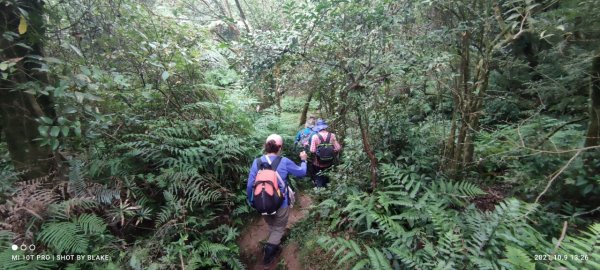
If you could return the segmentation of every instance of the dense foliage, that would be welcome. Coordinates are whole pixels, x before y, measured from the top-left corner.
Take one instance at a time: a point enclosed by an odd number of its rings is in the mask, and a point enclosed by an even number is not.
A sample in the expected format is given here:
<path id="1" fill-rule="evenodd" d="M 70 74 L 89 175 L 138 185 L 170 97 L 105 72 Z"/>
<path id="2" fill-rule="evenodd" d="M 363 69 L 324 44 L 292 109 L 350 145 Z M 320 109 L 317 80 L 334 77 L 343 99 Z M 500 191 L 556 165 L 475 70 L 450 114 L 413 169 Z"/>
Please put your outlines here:
<path id="1" fill-rule="evenodd" d="M 516 0 L 494 1 L 439 0 L 202 1 L 188 0 L 154 1 L 108 0 L 40 1 L 1 0 L 2 29 L 0 48 L 0 246 L 36 244 L 35 254 L 110 254 L 110 261 L 68 260 L 63 261 L 13 260 L 12 255 L 32 254 L 6 248 L 0 251 L 0 269 L 245 269 L 236 239 L 255 214 L 245 201 L 245 187 L 249 164 L 260 154 L 263 140 L 270 133 L 281 133 L 286 143 L 285 155 L 296 157 L 291 145 L 295 131 L 310 113 L 327 119 L 344 147 L 337 166 L 327 172 L 332 180 L 328 189 L 315 189 L 293 182 L 315 200 L 307 219 L 293 229 L 291 240 L 302 243 L 300 253 L 304 266 L 325 269 L 600 269 L 600 2 L 596 0 Z"/>

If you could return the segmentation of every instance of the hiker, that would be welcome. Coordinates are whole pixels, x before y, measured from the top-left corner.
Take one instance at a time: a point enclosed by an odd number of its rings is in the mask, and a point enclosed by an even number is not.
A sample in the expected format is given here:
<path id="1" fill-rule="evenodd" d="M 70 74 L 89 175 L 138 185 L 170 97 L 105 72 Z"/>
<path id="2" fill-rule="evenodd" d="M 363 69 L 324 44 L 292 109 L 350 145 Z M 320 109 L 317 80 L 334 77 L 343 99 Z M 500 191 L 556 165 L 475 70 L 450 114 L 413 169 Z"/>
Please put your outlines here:
<path id="1" fill-rule="evenodd" d="M 313 161 L 313 171 L 311 176 L 316 187 L 326 187 L 328 182 L 328 177 L 322 174 L 323 171 L 331 167 L 337 154 L 342 149 L 336 138 L 335 134 L 327 131 L 328 126 L 325 120 L 319 119 L 313 129 L 315 133 L 310 140 L 310 146 L 309 150 L 315 157 Z"/>
<path id="2" fill-rule="evenodd" d="M 295 149 L 300 148 L 304 149 L 304 151 L 308 151 L 310 146 L 310 139 L 314 133 L 312 129 L 314 127 L 316 118 L 314 115 L 310 115 L 307 120 L 305 124 L 305 128 L 299 131 L 298 132 L 295 139 L 294 143 Z"/>
<path id="3" fill-rule="evenodd" d="M 280 250 L 279 246 L 289 217 L 289 206 L 292 207 L 294 200 L 293 192 L 288 185 L 288 173 L 298 177 L 304 177 L 306 173 L 306 163 L 307 155 L 304 151 L 299 154 L 301 161 L 300 167 L 291 160 L 281 156 L 283 144 L 283 138 L 276 134 L 272 134 L 266 140 L 264 147 L 265 154 L 253 162 L 248 178 L 247 189 L 247 196 L 249 204 L 263 215 L 264 219 L 269 227 L 269 235 L 264 250 L 263 264 L 266 270 L 274 262 L 277 254 Z"/>

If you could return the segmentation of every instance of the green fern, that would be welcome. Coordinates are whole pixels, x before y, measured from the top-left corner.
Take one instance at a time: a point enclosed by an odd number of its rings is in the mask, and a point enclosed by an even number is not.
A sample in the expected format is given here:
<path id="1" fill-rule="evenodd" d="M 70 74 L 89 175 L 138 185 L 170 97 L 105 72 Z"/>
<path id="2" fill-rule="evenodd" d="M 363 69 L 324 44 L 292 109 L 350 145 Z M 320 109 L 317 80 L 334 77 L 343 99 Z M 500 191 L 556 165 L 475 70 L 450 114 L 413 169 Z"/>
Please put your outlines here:
<path id="1" fill-rule="evenodd" d="M 506 248 L 506 257 L 503 261 L 508 269 L 521 270 L 535 270 L 535 263 L 532 262 L 528 254 L 522 249 L 518 247 L 508 246 Z"/>
<path id="2" fill-rule="evenodd" d="M 447 261 L 451 261 L 460 264 L 465 258 L 465 248 L 463 243 L 464 237 L 461 232 L 457 229 L 451 229 L 445 234 L 441 238 L 438 242 L 437 248 L 442 255 L 443 259 Z"/>
<path id="3" fill-rule="evenodd" d="M 373 269 L 390 270 L 392 269 L 390 259 L 381 250 L 367 246 L 361 247 L 357 242 L 339 237 L 335 238 L 327 237 L 320 237 L 317 242 L 323 249 L 333 251 L 332 258 L 337 259 L 337 266 L 350 265 L 354 265 L 352 269 Z"/>
<path id="4" fill-rule="evenodd" d="M 13 260 L 11 256 L 15 255 L 22 257 L 26 255 L 33 255 L 31 254 L 27 254 L 23 251 L 12 251 L 12 249 L 5 249 L 0 252 L 0 270 L 45 270 L 58 269 L 58 265 L 57 261 L 47 260 Z"/>
<path id="5" fill-rule="evenodd" d="M 96 200 L 88 198 L 73 198 L 61 202 L 49 205 L 48 209 L 48 213 L 50 217 L 50 220 L 66 220 L 70 219 L 73 215 L 78 213 L 78 211 L 82 211 L 91 210 L 98 207 L 99 205 Z"/>
<path id="6" fill-rule="evenodd" d="M 561 243 L 559 248 L 556 253 L 558 255 L 567 256 L 568 259 L 554 261 L 571 269 L 600 269 L 600 223 L 595 223 L 589 227 L 588 231 L 583 231 L 581 236 L 567 236 Z M 555 265 L 556 263 L 550 264 Z"/>
<path id="7" fill-rule="evenodd" d="M 53 222 L 44 224 L 37 236 L 39 240 L 55 250 L 59 253 L 76 254 L 87 253 L 89 246 L 89 235 L 96 235 L 104 233 L 106 229 L 106 223 L 97 216 L 89 214 L 85 214 L 70 222 Z"/>
<path id="8" fill-rule="evenodd" d="M 443 181 L 443 180 L 436 183 L 431 187 L 431 191 L 435 193 L 439 193 L 450 196 L 464 199 L 471 198 L 476 196 L 485 195 L 486 193 L 478 187 L 472 183 L 464 181 L 457 182 Z"/>
<path id="9" fill-rule="evenodd" d="M 82 214 L 76 219 L 75 223 L 77 224 L 78 228 L 82 230 L 84 234 L 101 234 L 105 232 L 106 230 L 106 224 L 102 219 L 95 215 L 89 214 Z"/>
<path id="10" fill-rule="evenodd" d="M 12 244 L 15 237 L 16 236 L 14 232 L 6 230 L 0 230 L 0 246 L 5 247 L 7 247 L 11 245 Z"/>
<path id="11" fill-rule="evenodd" d="M 356 259 L 363 255 L 363 253 L 359 245 L 355 241 L 351 240 L 347 240 L 342 238 L 320 237 L 316 242 L 325 250 L 335 251 L 331 257 L 337 259 L 337 265 L 340 266 L 344 264 L 347 264 L 351 261 Z"/>
<path id="12" fill-rule="evenodd" d="M 38 239 L 50 247 L 52 247 L 57 253 L 80 254 L 87 252 L 89 244 L 89 239 L 84 235 L 82 230 L 75 223 L 69 222 L 60 222 L 56 223 L 50 223 L 44 225 L 38 235 Z"/>
<path id="13" fill-rule="evenodd" d="M 370 269 L 381 270 L 392 270 L 391 266 L 389 261 L 382 252 L 376 249 L 370 247 L 366 247 L 367 252 L 369 259 Z"/>

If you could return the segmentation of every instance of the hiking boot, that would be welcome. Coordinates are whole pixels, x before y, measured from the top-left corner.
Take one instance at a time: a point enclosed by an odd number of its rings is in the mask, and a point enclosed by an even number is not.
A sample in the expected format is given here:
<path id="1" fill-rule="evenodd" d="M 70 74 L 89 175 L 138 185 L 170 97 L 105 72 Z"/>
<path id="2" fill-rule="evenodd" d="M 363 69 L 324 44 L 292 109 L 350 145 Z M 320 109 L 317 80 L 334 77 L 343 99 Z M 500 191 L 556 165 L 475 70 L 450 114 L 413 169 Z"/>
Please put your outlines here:
<path id="1" fill-rule="evenodd" d="M 280 249 L 279 245 L 275 245 L 268 243 L 264 246 L 264 252 L 263 263 L 264 269 L 269 269 L 272 264 L 275 260 Z"/>

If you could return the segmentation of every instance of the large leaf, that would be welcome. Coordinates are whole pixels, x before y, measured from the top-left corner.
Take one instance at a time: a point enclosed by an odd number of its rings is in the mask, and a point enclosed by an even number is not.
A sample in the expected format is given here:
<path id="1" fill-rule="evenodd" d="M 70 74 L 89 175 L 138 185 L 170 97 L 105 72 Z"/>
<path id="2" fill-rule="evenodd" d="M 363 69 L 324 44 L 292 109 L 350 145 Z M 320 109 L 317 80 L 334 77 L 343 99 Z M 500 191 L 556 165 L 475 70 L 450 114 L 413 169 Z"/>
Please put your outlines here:
<path id="1" fill-rule="evenodd" d="M 21 15 L 20 18 L 20 22 L 18 26 L 18 30 L 19 34 L 23 35 L 24 34 L 27 32 L 28 25 L 27 24 L 25 17 Z"/>

